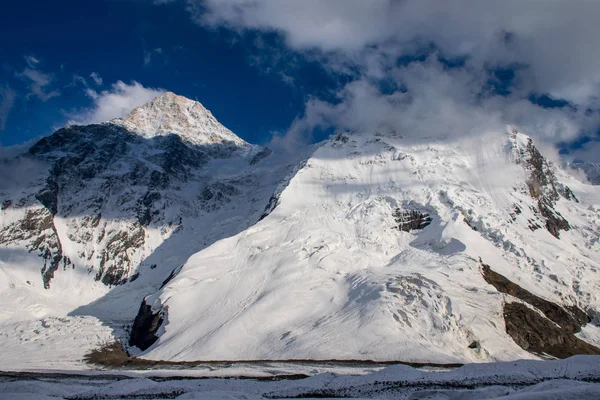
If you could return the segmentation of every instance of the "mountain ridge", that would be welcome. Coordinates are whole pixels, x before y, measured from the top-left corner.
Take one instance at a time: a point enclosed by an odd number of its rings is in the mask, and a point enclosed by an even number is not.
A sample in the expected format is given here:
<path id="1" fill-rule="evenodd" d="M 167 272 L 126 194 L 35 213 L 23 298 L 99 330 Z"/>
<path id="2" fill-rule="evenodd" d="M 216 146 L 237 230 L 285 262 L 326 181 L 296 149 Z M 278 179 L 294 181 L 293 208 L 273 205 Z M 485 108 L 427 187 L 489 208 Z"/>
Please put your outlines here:
<path id="1" fill-rule="evenodd" d="M 111 124 L 120 125 L 147 138 L 171 134 L 177 134 L 189 142 L 196 144 L 203 144 L 225 142 L 230 142 L 242 147 L 246 147 L 250 145 L 219 123 L 209 110 L 200 103 L 167 91 L 166 93 L 133 110 L 126 117 L 110 120 Z"/>
<path id="2" fill-rule="evenodd" d="M 549 354 L 568 354 L 551 347 L 550 337 L 530 335 L 539 328 L 526 325 L 535 315 L 523 316 L 513 303 L 526 304 L 526 311 L 537 307 L 494 288 L 484 280 L 483 263 L 536 296 L 554 304 L 547 309 L 581 309 L 593 316 L 598 306 L 597 286 L 599 215 L 594 205 L 599 200 L 597 188 L 579 182 L 544 158 L 529 137 L 509 127 L 507 132 L 447 141 L 408 142 L 398 134 L 342 133 L 322 144 L 278 196 L 277 204 L 270 214 L 244 232 L 218 242 L 191 257 L 179 272 L 158 292 L 146 298 L 138 318 L 148 320 L 154 318 L 154 342 L 145 344 L 137 356 L 156 360 L 333 359 L 363 359 L 441 362 L 473 362 L 538 357 L 525 351 L 546 344 Z M 564 340 L 572 341 L 575 351 L 599 351 L 593 346 L 587 348 L 571 337 L 575 331 L 598 345 L 598 326 L 587 324 L 588 316 L 580 328 L 571 328 L 571 322 L 565 322 Z M 418 216 L 419 224 L 404 223 L 404 216 Z M 561 261 L 562 254 L 569 254 L 572 266 Z M 514 327 L 533 330 L 528 335 Z M 195 304 L 193 311 L 184 304 Z"/>
<path id="3" fill-rule="evenodd" d="M 0 337 L 0 344 L 22 343 L 48 325 L 57 339 L 65 332 L 79 332 L 81 349 L 98 345 L 90 336 L 118 338 L 132 355 L 155 360 L 364 359 L 447 363 L 535 358 L 557 351 L 541 327 L 573 346 L 562 353 L 593 350 L 600 345 L 599 294 L 600 188 L 584 184 L 544 157 L 530 137 L 510 127 L 505 131 L 450 138 L 408 138 L 394 131 L 340 133 L 294 157 L 245 142 L 223 126 L 199 103 L 168 93 L 133 111 L 128 117 L 95 125 L 66 127 L 35 143 L 24 156 L 14 159 L 13 172 L 25 161 L 39 167 L 17 184 L 0 188 L 0 322 L 14 333 Z M 511 284 L 495 286 L 485 280 L 493 271 Z M 501 290 L 515 286 L 531 294 L 519 297 Z M 67 354 L 61 346 L 55 354 Z"/>
<path id="4" fill-rule="evenodd" d="M 109 294 L 115 285 L 136 284 L 140 298 L 163 280 L 190 255 L 212 241 L 250 224 L 262 214 L 277 185 L 290 172 L 294 159 L 285 160 L 262 147 L 248 144 L 218 123 L 201 104 L 169 93 L 137 108 L 126 119 L 93 125 L 65 127 L 32 145 L 27 152 L 14 160 L 14 172 L 22 163 L 34 163 L 40 166 L 39 171 L 27 180 L 0 192 L 2 207 L 0 229 L 2 284 L 8 302 L 11 296 L 23 298 L 25 313 L 5 308 L 0 316 L 36 315 L 41 317 L 62 309 L 72 311 Z M 193 238 L 179 250 L 169 248 L 169 244 L 179 236 L 191 234 L 194 229 Z M 164 249 L 169 254 L 167 262 L 151 255 Z M 124 313 L 122 319 L 133 318 L 139 304 L 131 304 L 130 318 Z M 148 123 L 147 115 L 162 116 L 157 123 Z M 47 303 L 47 296 L 57 296 L 58 303 Z M 193 226 L 215 224 L 198 232 Z M 68 297 L 58 295 L 65 290 L 73 291 Z M 142 122 L 135 130 L 130 129 L 135 121 Z"/>

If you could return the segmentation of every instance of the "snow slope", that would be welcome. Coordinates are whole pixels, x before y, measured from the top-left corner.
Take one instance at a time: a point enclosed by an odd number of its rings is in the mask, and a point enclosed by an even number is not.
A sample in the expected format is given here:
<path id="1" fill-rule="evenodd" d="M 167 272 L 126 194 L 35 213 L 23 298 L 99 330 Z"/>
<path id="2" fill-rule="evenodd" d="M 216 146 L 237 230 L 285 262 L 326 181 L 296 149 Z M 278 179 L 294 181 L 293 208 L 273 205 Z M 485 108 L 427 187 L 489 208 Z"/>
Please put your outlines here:
<path id="1" fill-rule="evenodd" d="M 115 328 L 117 337 L 133 321 L 143 297 L 158 290 L 164 280 L 190 256 L 217 240 L 233 235 L 252 225 L 260 218 L 277 188 L 294 169 L 299 160 L 274 154 L 269 149 L 248 144 L 221 125 L 202 104 L 168 93 L 133 111 L 127 118 L 97 125 L 67 127 L 40 141 L 19 157 L 0 160 L 0 174 L 8 178 L 0 183 L 0 332 L 16 332 L 0 336 L 0 346 L 13 349 L 31 344 L 33 354 L 44 341 L 49 350 L 48 357 L 54 357 L 66 343 L 58 338 L 59 331 L 74 339 L 82 354 L 107 340 L 106 331 Z M 17 352 L 5 353 L 0 365 L 32 367 L 32 359 L 24 358 Z M 78 358 L 65 348 L 64 358 L 69 366 Z M 53 318 L 52 329 L 38 329 L 46 318 Z M 86 340 L 99 331 L 98 340 Z"/>
<path id="2" fill-rule="evenodd" d="M 215 360 L 364 359 L 447 363 L 538 358 L 507 333 L 506 304 L 523 301 L 498 291 L 483 278 L 484 264 L 534 295 L 558 305 L 582 309 L 593 319 L 577 336 L 591 344 L 600 345 L 599 306 L 600 187 L 584 184 L 545 160 L 526 135 L 512 130 L 448 139 L 375 132 L 336 135 L 306 155 L 280 155 L 243 141 L 222 125 L 200 104 L 168 92 L 122 119 L 98 125 L 67 127 L 36 143 L 25 155 L 0 162 L 1 174 L 13 177 L 0 185 L 0 345 L 4 350 L 0 369 L 89 368 L 80 362 L 86 352 L 116 337 L 125 343 L 136 314 L 146 306 L 160 318 L 157 341 L 145 350 L 130 348 L 131 352 L 145 358 L 167 360 Z M 549 320 L 528 302 L 528 310 Z"/>
<path id="3" fill-rule="evenodd" d="M 531 184 L 530 170 L 537 157 L 526 136 L 511 129 L 507 132 L 492 132 L 455 140 L 405 137 L 392 133 L 338 135 L 321 146 L 281 193 L 277 206 L 266 218 L 237 235 L 219 241 L 191 257 L 176 277 L 145 302 L 164 317 L 157 342 L 141 355 L 146 358 L 176 360 L 311 359 L 364 359 L 440 362 L 488 361 L 535 357 L 518 346 L 504 329 L 503 306 L 507 298 L 482 278 L 480 260 L 535 295 L 565 306 L 575 305 L 588 310 L 598 310 L 600 289 L 598 252 L 600 189 L 581 183 L 555 167 L 551 185 Z M 409 232 L 398 230 L 393 214 L 396 209 L 428 213 L 432 220 L 429 226 Z M 544 229 L 547 214 L 569 220 L 570 230 Z M 548 201 L 543 194 L 551 188 L 570 193 Z M 588 325 L 587 340 L 598 342 L 597 328 Z M 547 200 L 555 211 L 540 211 Z"/>

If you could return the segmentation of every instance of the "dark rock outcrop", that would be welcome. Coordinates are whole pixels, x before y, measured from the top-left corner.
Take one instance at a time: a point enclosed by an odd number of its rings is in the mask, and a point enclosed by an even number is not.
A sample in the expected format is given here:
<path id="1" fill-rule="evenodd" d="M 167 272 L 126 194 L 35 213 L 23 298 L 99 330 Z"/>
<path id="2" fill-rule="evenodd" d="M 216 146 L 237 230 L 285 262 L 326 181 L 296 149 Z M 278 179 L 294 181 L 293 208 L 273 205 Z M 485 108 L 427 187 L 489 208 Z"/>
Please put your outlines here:
<path id="1" fill-rule="evenodd" d="M 160 311 L 156 313 L 152 313 L 152 307 L 146 303 L 145 299 L 141 305 L 132 327 L 129 343 L 130 346 L 135 346 L 142 350 L 145 350 L 152 346 L 158 339 L 157 332 L 163 322 L 163 317 Z"/>
<path id="2" fill-rule="evenodd" d="M 214 211 L 222 207 L 223 205 L 231 202 L 232 198 L 240 194 L 240 191 L 235 186 L 225 182 L 213 182 L 204 188 L 198 197 L 198 198 L 201 203 L 201 208 L 207 212 Z"/>
<path id="3" fill-rule="evenodd" d="M 279 195 L 281 194 L 275 194 L 270 197 L 270 198 L 267 205 L 266 205 L 264 210 L 260 217 L 259 217 L 258 221 L 260 221 L 267 217 L 277 206 L 279 203 Z"/>
<path id="4" fill-rule="evenodd" d="M 265 147 L 252 158 L 249 163 L 251 165 L 255 165 L 257 164 L 265 158 L 272 154 L 272 150 L 268 148 Z"/>
<path id="5" fill-rule="evenodd" d="M 572 334 L 570 330 L 559 325 L 523 304 L 519 303 L 505 303 L 503 313 L 507 332 L 518 345 L 525 350 L 535 354 L 541 355 L 545 354 L 559 358 L 566 358 L 580 354 L 589 354 L 596 355 L 600 354 L 600 349 L 592 345 L 581 340 Z"/>
<path id="6" fill-rule="evenodd" d="M 495 287 L 498 291 L 512 296 L 528 304 L 532 307 L 516 302 L 505 303 L 503 313 L 507 333 L 523 349 L 538 355 L 546 354 L 558 358 L 564 358 L 579 354 L 600 354 L 600 349 L 577 338 L 574 334 L 580 331 L 582 326 L 591 321 L 586 312 L 575 306 L 564 307 L 539 297 L 533 294 L 494 271 L 487 264 L 482 264 L 482 274 L 486 282 Z"/>
<path id="7" fill-rule="evenodd" d="M 130 230 L 124 230 L 116 233 L 109 238 L 106 243 L 95 279 L 100 281 L 108 286 L 118 285 L 126 282 L 131 268 L 133 267 L 132 262 L 128 253 L 133 249 L 139 249 L 145 244 L 145 230 L 138 224 L 133 224 Z"/>
<path id="8" fill-rule="evenodd" d="M 180 266 L 173 269 L 169 276 L 163 281 L 159 289 L 159 290 L 164 288 L 170 281 L 176 277 L 183 267 L 183 265 L 180 265 Z"/>
<path id="9" fill-rule="evenodd" d="M 415 210 L 403 210 L 399 208 L 394 211 L 393 215 L 397 224 L 397 229 L 402 231 L 409 232 L 413 230 L 418 230 L 422 229 L 431 224 L 432 220 L 431 216 L 428 213 Z"/>
<path id="10" fill-rule="evenodd" d="M 541 214 L 544 218 L 546 222 L 545 224 L 546 228 L 551 234 L 557 238 L 560 238 L 560 231 L 562 230 L 567 231 L 571 229 L 569 222 L 558 212 L 553 208 L 553 204 L 549 202 L 547 198 L 542 198 L 538 200 L 538 208 Z"/>
<path id="11" fill-rule="evenodd" d="M 153 217 L 159 214 L 159 211 L 154 209 L 155 203 L 159 201 L 162 197 L 160 193 L 161 192 L 149 191 L 143 197 L 138 200 L 138 208 L 137 213 L 138 221 L 141 226 L 147 227 L 152 221 Z"/>
<path id="12" fill-rule="evenodd" d="M 523 161 L 524 166 L 529 173 L 529 177 L 526 183 L 530 196 L 537 201 L 537 210 L 533 210 L 538 214 L 539 223 L 533 221 L 529 221 L 529 226 L 531 230 L 535 230 L 544 225 L 548 232 L 558 239 L 560 238 L 560 231 L 567 231 L 571 229 L 569 222 L 555 209 L 556 202 L 562 197 L 568 200 L 578 202 L 578 200 L 570 188 L 559 183 L 555 175 L 552 163 L 546 160 L 535 146 L 530 138 L 529 138 L 525 149 L 520 149 L 518 162 Z"/>
<path id="13" fill-rule="evenodd" d="M 258 222 L 262 220 L 272 213 L 280 203 L 280 197 L 283 190 L 300 170 L 307 166 L 307 160 L 305 160 L 298 164 L 297 164 L 293 171 L 282 181 L 277 189 L 271 196 L 261 215 L 258 219 Z"/>
<path id="14" fill-rule="evenodd" d="M 539 310 L 549 319 L 562 327 L 572 333 L 576 333 L 581 330 L 581 326 L 587 324 L 590 320 L 586 313 L 577 307 L 573 306 L 568 309 L 537 296 L 531 293 L 520 286 L 512 282 L 502 275 L 492 270 L 489 265 L 482 264 L 482 273 L 485 281 L 493 286 L 500 292 L 508 294 L 525 302 L 533 306 Z"/>
<path id="15" fill-rule="evenodd" d="M 43 265 L 40 271 L 44 287 L 48 289 L 56 271 L 62 266 L 66 268 L 72 264 L 71 260 L 63 254 L 62 245 L 54 224 L 53 216 L 47 208 L 36 208 L 27 211 L 24 218 L 13 223 L 5 227 L 0 232 L 0 245 L 5 245 L 25 241 L 28 252 L 35 252 L 43 259 Z"/>
<path id="16" fill-rule="evenodd" d="M 577 203 L 579 203 L 579 201 L 575 195 L 572 191 L 568 186 L 565 186 L 564 189 L 563 196 L 568 200 L 572 200 L 576 202 Z"/>

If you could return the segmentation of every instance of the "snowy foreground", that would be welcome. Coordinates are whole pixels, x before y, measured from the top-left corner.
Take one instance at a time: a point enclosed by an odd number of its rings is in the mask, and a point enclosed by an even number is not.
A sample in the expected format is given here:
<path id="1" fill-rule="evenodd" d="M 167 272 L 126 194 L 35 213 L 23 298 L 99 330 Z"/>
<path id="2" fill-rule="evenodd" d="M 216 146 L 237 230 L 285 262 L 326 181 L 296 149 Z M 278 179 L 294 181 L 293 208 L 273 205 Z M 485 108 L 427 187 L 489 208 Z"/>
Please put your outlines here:
<path id="1" fill-rule="evenodd" d="M 305 378 L 285 379 L 278 375 L 276 370 L 266 365 L 262 368 L 262 373 L 269 372 L 273 375 L 269 378 L 189 378 L 206 376 L 200 371 L 177 371 L 178 377 L 173 377 L 173 371 L 158 371 L 106 373 L 82 373 L 78 375 L 6 373 L 0 375 L 0 391 L 2 399 L 218 399 L 336 398 L 426 399 L 596 399 L 600 398 L 600 356 L 577 356 L 569 359 L 557 361 L 537 361 L 525 360 L 505 363 L 469 364 L 457 369 L 445 371 L 425 371 L 402 365 L 395 365 L 376 371 L 356 370 L 353 374 L 321 373 Z M 313 372 L 319 372 L 318 366 Z"/>

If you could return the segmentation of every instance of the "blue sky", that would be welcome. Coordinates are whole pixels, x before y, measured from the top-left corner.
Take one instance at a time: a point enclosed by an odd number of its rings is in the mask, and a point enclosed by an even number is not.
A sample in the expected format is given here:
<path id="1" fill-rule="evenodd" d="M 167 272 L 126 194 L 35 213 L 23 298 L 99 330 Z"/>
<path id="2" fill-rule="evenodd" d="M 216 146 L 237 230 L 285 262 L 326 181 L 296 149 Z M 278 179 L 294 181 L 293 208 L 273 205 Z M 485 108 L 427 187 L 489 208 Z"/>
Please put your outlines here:
<path id="1" fill-rule="evenodd" d="M 471 134 L 511 124 L 557 149 L 566 157 L 600 161 L 597 130 L 600 126 L 600 55 L 595 54 L 600 30 L 594 16 L 600 12 L 600 2 L 549 0 L 545 2 L 453 0 L 442 4 L 434 0 L 408 1 L 386 0 L 155 0 L 35 1 L 3 3 L 0 18 L 2 49 L 0 56 L 0 145 L 5 146 L 22 143 L 51 132 L 69 122 L 94 122 L 119 115 L 166 89 L 202 102 L 222 123 L 248 141 L 289 150 L 321 139 L 334 130 L 401 130 L 426 137 Z"/>
<path id="2" fill-rule="evenodd" d="M 257 51 L 251 38 L 236 37 L 227 31 L 208 30 L 193 23 L 184 7 L 176 3 L 158 6 L 146 1 L 99 1 L 61 0 L 56 2 L 41 1 L 25 2 L 10 2 L 0 14 L 0 36 L 12 40 L 4 40 L 1 59 L 0 83 L 14 92 L 14 101 L 6 119 L 5 129 L 0 134 L 0 143 L 5 146 L 20 143 L 51 132 L 68 121 L 82 109 L 92 106 L 93 100 L 84 92 L 88 87 L 97 92 L 110 89 L 115 82 L 122 81 L 129 84 L 134 80 L 149 88 L 163 88 L 202 102 L 224 124 L 246 140 L 261 144 L 269 139 L 272 131 L 284 131 L 302 109 L 308 91 L 317 92 L 327 86 L 328 75 L 319 67 L 305 63 L 300 67 L 294 65 L 295 74 L 302 77 L 300 83 L 292 84 L 283 79 L 281 74 L 252 64 L 252 56 Z M 49 81 L 43 88 L 43 96 L 32 93 L 32 81 L 23 72 L 27 70 L 34 70 Z"/>

